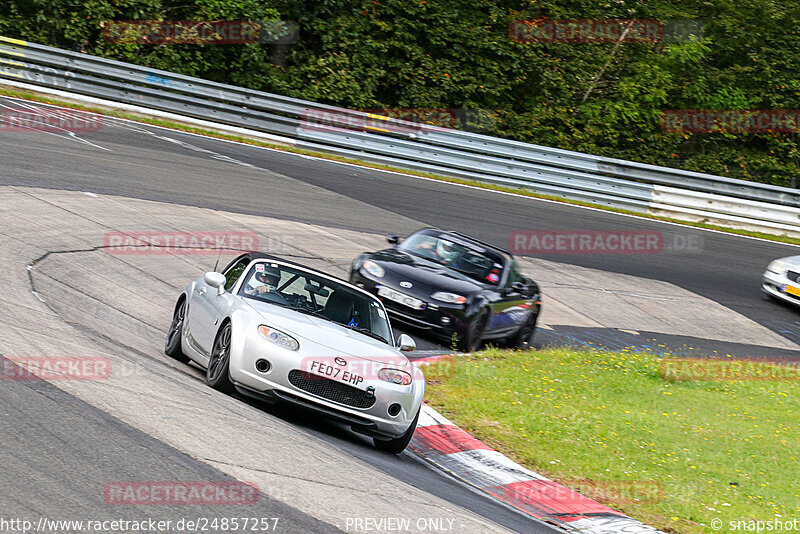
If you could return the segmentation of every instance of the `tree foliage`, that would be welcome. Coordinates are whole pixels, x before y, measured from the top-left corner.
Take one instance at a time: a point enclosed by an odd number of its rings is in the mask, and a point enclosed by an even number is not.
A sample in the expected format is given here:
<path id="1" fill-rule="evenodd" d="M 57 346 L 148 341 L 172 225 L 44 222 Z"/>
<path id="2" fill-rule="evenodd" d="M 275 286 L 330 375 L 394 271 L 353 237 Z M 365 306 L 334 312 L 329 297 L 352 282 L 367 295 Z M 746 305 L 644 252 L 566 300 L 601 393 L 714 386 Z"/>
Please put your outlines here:
<path id="1" fill-rule="evenodd" d="M 657 0 L 653 2 L 572 0 L 273 0 L 60 0 L 9 0 L 0 6 L 0 34 L 229 83 L 347 107 L 368 108 L 459 108 L 489 110 L 495 119 L 490 134 L 549 146 L 784 185 L 797 175 L 800 155 L 796 134 L 773 132 L 749 133 L 717 133 L 665 132 L 660 125 L 664 109 L 800 109 L 800 37 L 798 30 L 799 5 L 771 0 L 735 2 L 728 0 Z M 275 62 L 276 45 L 125 45 L 106 43 L 101 36 L 101 22 L 112 20 L 209 20 L 232 19 L 262 20 L 281 18 L 299 23 L 299 40 L 288 48 L 284 61 Z M 509 23 L 520 20 L 539 21 L 549 19 L 644 19 L 694 21 L 702 30 L 701 37 L 637 43 L 522 43 L 509 38 Z"/>

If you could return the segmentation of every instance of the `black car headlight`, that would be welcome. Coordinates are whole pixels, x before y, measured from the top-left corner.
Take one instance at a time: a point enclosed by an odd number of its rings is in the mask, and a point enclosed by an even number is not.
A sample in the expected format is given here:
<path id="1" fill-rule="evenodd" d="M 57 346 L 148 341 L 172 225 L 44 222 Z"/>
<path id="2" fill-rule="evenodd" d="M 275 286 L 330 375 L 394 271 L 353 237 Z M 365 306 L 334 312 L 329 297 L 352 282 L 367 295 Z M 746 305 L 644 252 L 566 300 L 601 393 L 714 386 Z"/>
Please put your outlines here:
<path id="1" fill-rule="evenodd" d="M 431 295 L 431 298 L 439 301 L 451 304 L 465 304 L 467 301 L 467 297 L 453 293 L 447 292 L 436 292 Z"/>
<path id="2" fill-rule="evenodd" d="M 377 278 L 382 278 L 385 274 L 385 270 L 379 265 L 375 262 L 371 260 L 367 260 L 362 264 L 361 269 L 370 275 Z"/>

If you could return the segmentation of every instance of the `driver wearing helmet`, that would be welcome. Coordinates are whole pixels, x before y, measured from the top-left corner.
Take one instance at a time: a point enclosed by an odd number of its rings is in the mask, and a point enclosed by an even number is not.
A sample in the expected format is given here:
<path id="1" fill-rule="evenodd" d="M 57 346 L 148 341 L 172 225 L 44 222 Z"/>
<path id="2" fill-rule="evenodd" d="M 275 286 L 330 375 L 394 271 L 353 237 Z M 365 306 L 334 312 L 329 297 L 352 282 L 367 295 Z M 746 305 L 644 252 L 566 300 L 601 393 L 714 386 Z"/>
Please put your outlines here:
<path id="1" fill-rule="evenodd" d="M 274 266 L 262 264 L 257 264 L 255 274 L 249 281 L 244 291 L 249 295 L 259 295 L 277 290 L 280 280 L 280 271 Z"/>
<path id="2" fill-rule="evenodd" d="M 450 264 L 454 262 L 460 254 L 454 243 L 444 239 L 438 239 L 436 246 L 436 253 L 444 264 Z"/>
<path id="3" fill-rule="evenodd" d="M 455 243 L 446 239 L 439 237 L 429 237 L 415 246 L 417 252 L 440 263 L 452 266 L 461 255 L 461 252 Z"/>

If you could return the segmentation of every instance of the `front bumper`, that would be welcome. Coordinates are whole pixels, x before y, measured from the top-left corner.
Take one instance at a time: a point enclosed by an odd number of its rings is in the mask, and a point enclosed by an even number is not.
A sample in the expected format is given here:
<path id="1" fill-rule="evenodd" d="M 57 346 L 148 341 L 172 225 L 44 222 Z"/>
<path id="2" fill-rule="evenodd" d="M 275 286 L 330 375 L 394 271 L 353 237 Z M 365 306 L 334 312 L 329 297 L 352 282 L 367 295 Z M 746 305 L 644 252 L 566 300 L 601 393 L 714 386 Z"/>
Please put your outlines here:
<path id="1" fill-rule="evenodd" d="M 800 293 L 800 284 L 791 280 L 787 277 L 785 272 L 779 274 L 771 271 L 765 271 L 762 277 L 762 291 L 771 296 L 796 305 L 800 305 L 800 295 L 794 295 L 786 292 L 782 288 L 789 287 L 793 287 Z"/>
<path id="2" fill-rule="evenodd" d="M 454 305 L 422 299 L 427 304 L 423 310 L 416 310 L 378 295 L 378 286 L 384 284 L 401 293 L 407 293 L 403 288 L 393 286 L 380 281 L 373 280 L 365 276 L 359 271 L 354 271 L 350 278 L 351 283 L 360 287 L 378 297 L 383 303 L 392 320 L 426 331 L 433 336 L 450 341 L 454 333 L 460 337 L 467 329 L 469 324 L 466 315 L 466 309 L 464 305 Z"/>
<path id="3" fill-rule="evenodd" d="M 268 400 L 279 400 L 299 405 L 350 425 L 356 430 L 370 435 L 387 438 L 398 437 L 405 433 L 419 410 L 424 392 L 424 378 L 421 372 L 412 365 L 410 371 L 413 377 L 412 384 L 405 386 L 386 382 L 377 378 L 377 371 L 383 364 L 370 362 L 366 364 L 359 362 L 364 370 L 364 380 L 357 385 L 361 392 L 373 387 L 374 403 L 369 407 L 361 408 L 340 403 L 300 388 L 289 381 L 290 372 L 294 370 L 307 371 L 308 360 L 321 360 L 328 362 L 332 357 L 308 357 L 272 344 L 256 335 L 237 341 L 235 337 L 231 347 L 230 374 L 232 380 L 242 393 Z M 269 370 L 262 372 L 256 368 L 256 361 L 264 359 L 270 364 Z M 331 379 L 319 375 L 319 380 L 326 381 Z M 332 380 L 340 386 L 345 382 Z M 397 413 L 392 415 L 390 409 L 396 409 Z"/>

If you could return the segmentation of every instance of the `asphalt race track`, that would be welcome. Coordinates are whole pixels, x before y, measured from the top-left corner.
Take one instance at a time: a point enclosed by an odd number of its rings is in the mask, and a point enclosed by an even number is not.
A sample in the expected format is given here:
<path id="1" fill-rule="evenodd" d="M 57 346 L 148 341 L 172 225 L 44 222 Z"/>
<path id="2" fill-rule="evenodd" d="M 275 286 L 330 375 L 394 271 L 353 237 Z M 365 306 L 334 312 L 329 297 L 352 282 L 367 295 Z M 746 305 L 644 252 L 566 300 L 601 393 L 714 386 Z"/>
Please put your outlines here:
<path id="1" fill-rule="evenodd" d="M 407 233 L 423 225 L 456 229 L 507 248 L 510 233 L 515 230 L 660 230 L 667 235 L 694 236 L 703 249 L 682 253 L 643 255 L 547 255 L 554 261 L 669 282 L 715 301 L 759 323 L 789 339 L 800 342 L 800 316 L 796 309 L 765 300 L 759 289 L 761 273 L 772 258 L 798 253 L 798 247 L 678 226 L 604 212 L 372 170 L 149 127 L 106 127 L 99 132 L 80 134 L 83 139 L 107 150 L 99 149 L 83 143 L 48 140 L 59 148 L 39 149 L 32 158 L 31 147 L 9 135 L 3 137 L 4 154 L 0 185 L 21 185 L 95 192 L 259 215 L 378 233 Z M 211 160 L 231 162 L 213 171 L 202 163 Z M 387 210 L 398 217 L 377 216 Z M 195 169 L 184 162 L 190 155 Z"/>
<path id="2" fill-rule="evenodd" d="M 30 294 L 25 265 L 43 250 L 53 253 L 78 250 L 84 235 L 69 222 L 78 216 L 101 227 L 112 214 L 94 213 L 89 195 L 84 206 L 57 191 L 83 192 L 179 205 L 162 216 L 175 212 L 175 224 L 208 210 L 337 229 L 344 233 L 405 234 L 425 225 L 456 229 L 505 247 L 513 230 L 660 230 L 670 235 L 695 236 L 702 249 L 650 255 L 586 255 L 550 256 L 545 259 L 572 266 L 666 282 L 713 301 L 768 329 L 784 343 L 800 342 L 800 317 L 796 310 L 764 299 L 759 292 L 760 274 L 771 259 L 797 253 L 797 247 L 695 229 L 345 165 L 109 119 L 100 131 L 73 136 L 47 132 L 0 132 L 0 185 L 26 188 L 19 198 L 29 195 L 27 188 L 53 189 L 53 197 L 39 196 L 36 201 L 66 210 L 63 220 L 49 212 L 41 212 L 41 244 L 22 239 L 13 224 L 0 228 L 0 236 L 7 247 L 19 240 L 19 257 L 4 265 L 3 282 Z M 46 313 L 26 306 L 10 307 L 3 322 L 22 331 L 40 315 L 60 334 L 76 331 L 74 350 L 86 343 L 112 351 L 158 378 L 152 394 L 165 411 L 151 427 L 146 412 L 149 383 L 143 377 L 129 393 L 141 403 L 136 410 L 116 405 L 112 394 L 103 390 L 36 381 L 3 383 L 0 389 L 0 460 L 13 468 L 0 471 L 0 495 L 13 515 L 61 517 L 140 517 L 141 511 L 119 506 L 110 509 L 94 489 L 105 480 L 243 480 L 256 468 L 212 458 L 211 453 L 185 449 L 182 444 L 204 441 L 202 424 L 193 434 L 180 428 L 214 416 L 203 451 L 220 451 L 213 443 L 229 433 L 228 418 L 252 428 L 254 444 L 260 428 L 272 429 L 285 457 L 271 458 L 262 450 L 263 462 L 291 463 L 304 453 L 320 459 L 326 446 L 335 450 L 340 463 L 352 458 L 346 492 L 377 484 L 388 498 L 395 483 L 408 501 L 422 507 L 427 496 L 436 496 L 438 510 L 464 521 L 466 531 L 481 531 L 489 520 L 498 531 L 544 532 L 550 529 L 489 500 L 431 468 L 409 453 L 396 457 L 376 452 L 364 439 L 335 424 L 312 419 L 284 408 L 212 396 L 201 383 L 199 369 L 169 363 L 158 349 L 164 339 L 157 337 L 163 312 L 173 305 L 166 295 L 178 287 L 166 273 L 157 299 L 136 294 L 153 305 L 151 327 L 128 337 L 114 329 L 90 329 L 90 307 L 72 311 L 67 297 L 60 301 L 60 276 L 77 276 L 81 262 L 95 262 L 92 251 L 62 254 L 70 260 L 48 259 L 50 269 L 32 277 L 48 306 Z M 283 483 L 275 482 L 280 491 L 263 491 L 252 514 L 281 518 L 279 531 L 337 531 L 334 519 L 344 513 L 344 505 L 301 502 Z M 706 338 L 662 337 L 673 346 L 688 345 L 713 350 L 738 351 L 744 356 L 793 357 L 793 349 L 762 345 L 761 340 L 724 344 L 725 332 Z M 537 332 L 536 344 L 605 339 L 598 345 L 637 344 L 605 329 L 565 328 Z M 168 519 L 195 515 L 216 516 L 235 515 L 224 509 L 163 507 L 148 515 Z M 132 280 L 127 273 L 102 273 L 109 288 L 125 287 Z M 193 272 L 212 267 L 212 258 L 192 259 Z M 20 224 L 38 224 L 37 213 L 22 213 Z M 439 346 L 416 335 L 420 348 L 434 351 Z M 298 477 L 297 487 L 309 492 L 308 480 Z M 336 268 L 346 270 L 346 261 L 339 259 Z M 0 105 L 19 105 L 0 97 Z M 178 408 L 196 415 L 182 418 Z M 703 317 L 685 318 L 702 324 Z"/>

